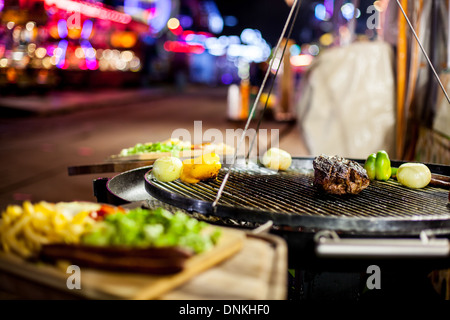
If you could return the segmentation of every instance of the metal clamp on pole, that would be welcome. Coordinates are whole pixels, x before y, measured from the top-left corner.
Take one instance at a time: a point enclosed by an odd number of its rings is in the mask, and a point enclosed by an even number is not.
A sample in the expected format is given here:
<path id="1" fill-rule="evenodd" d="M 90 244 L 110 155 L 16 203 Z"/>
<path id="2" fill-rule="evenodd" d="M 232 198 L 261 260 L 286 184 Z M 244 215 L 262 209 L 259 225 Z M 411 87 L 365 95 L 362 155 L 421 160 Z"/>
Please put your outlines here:
<path id="1" fill-rule="evenodd" d="M 259 234 L 268 233 L 273 225 L 273 221 L 271 220 L 270 220 L 265 223 L 254 229 L 252 231 L 253 234 Z"/>
<path id="2" fill-rule="evenodd" d="M 419 239 L 402 239 L 350 238 L 340 238 L 336 232 L 325 230 L 317 233 L 314 238 L 316 246 L 315 251 L 317 256 L 323 258 L 383 258 L 387 259 L 392 258 L 398 259 L 405 258 L 444 258 L 449 256 L 450 250 L 448 239 L 431 237 L 427 236 L 426 232 L 422 232 Z"/>

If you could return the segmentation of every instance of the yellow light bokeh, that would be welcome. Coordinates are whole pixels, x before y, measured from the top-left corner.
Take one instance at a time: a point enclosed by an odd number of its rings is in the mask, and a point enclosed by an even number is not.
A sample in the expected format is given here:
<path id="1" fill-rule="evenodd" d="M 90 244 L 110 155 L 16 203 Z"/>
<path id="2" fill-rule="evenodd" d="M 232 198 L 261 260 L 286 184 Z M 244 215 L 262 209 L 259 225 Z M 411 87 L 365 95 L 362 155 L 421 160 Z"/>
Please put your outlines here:
<path id="1" fill-rule="evenodd" d="M 167 27 L 171 30 L 173 30 L 177 29 L 180 25 L 180 23 L 178 19 L 176 18 L 170 18 L 167 23 Z"/>

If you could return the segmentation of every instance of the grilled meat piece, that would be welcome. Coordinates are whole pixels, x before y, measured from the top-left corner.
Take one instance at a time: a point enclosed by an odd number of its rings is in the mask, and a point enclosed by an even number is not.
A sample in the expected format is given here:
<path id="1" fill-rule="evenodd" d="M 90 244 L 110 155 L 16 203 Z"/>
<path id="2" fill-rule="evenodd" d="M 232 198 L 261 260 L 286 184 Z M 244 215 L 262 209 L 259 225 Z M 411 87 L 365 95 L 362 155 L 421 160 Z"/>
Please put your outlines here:
<path id="1" fill-rule="evenodd" d="M 314 176 L 314 185 L 320 189 L 328 193 L 340 195 L 347 194 L 357 194 L 367 187 L 370 182 L 370 180 L 366 171 L 359 163 L 337 156 L 332 157 L 325 155 L 320 155 L 313 160 Z"/>

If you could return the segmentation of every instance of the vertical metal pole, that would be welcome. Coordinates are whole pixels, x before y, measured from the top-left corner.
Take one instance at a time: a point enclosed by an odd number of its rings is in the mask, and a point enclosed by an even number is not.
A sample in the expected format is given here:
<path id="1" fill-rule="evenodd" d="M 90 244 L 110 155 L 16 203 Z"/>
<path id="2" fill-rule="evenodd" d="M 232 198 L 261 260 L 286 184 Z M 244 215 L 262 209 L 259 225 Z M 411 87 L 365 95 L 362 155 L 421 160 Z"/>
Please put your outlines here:
<path id="1" fill-rule="evenodd" d="M 283 39 L 286 33 L 288 27 L 294 14 L 295 10 L 300 4 L 300 0 L 294 0 L 294 2 L 284 26 L 281 34 L 274 51 L 273 56 L 271 60 L 262 83 L 259 90 L 249 114 L 247 121 L 239 141 L 233 157 L 232 162 L 220 186 L 215 199 L 212 206 L 215 209 L 221 197 L 226 184 L 229 178 L 229 176 L 236 163 L 237 157 L 237 153 L 240 149 L 245 137 L 247 131 L 256 109 L 259 100 L 262 92 L 266 84 L 267 79 L 270 73 Z M 281 65 L 281 60 L 277 68 L 278 70 Z M 296 16 L 295 14 L 294 23 L 295 23 Z"/>
<path id="2" fill-rule="evenodd" d="M 407 52 L 407 41 L 406 22 L 402 15 L 401 11 L 398 12 L 398 33 L 397 56 L 397 110 L 396 117 L 397 121 L 396 132 L 396 155 L 397 159 L 402 159 L 404 151 L 405 131 L 405 102 L 406 80 Z M 407 10 L 407 0 L 400 0 L 404 10 Z"/>

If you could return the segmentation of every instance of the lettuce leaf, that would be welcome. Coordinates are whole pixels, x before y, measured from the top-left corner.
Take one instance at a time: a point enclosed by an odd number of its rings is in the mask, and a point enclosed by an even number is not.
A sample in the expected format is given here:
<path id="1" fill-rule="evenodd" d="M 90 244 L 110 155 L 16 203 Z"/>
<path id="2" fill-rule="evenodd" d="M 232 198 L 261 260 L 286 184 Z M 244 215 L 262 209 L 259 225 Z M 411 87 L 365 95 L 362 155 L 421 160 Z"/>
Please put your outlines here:
<path id="1" fill-rule="evenodd" d="M 151 210 L 140 208 L 130 210 L 126 213 L 121 212 L 113 213 L 106 215 L 103 221 L 96 224 L 82 239 L 82 243 L 89 245 L 108 246 L 145 247 L 161 247 L 174 246 L 189 249 L 196 253 L 200 253 L 210 249 L 216 244 L 220 236 L 220 229 L 216 228 L 205 233 L 205 229 L 209 226 L 205 222 L 199 221 L 180 211 L 173 213 L 162 208 Z"/>

